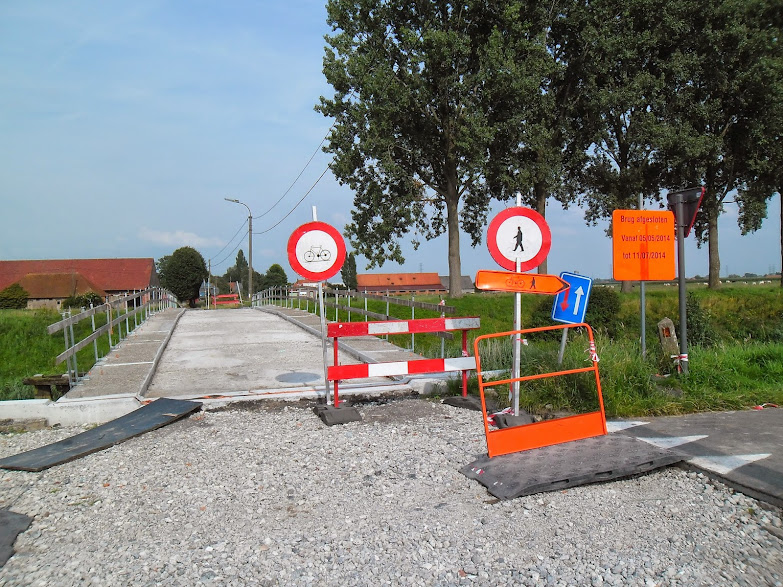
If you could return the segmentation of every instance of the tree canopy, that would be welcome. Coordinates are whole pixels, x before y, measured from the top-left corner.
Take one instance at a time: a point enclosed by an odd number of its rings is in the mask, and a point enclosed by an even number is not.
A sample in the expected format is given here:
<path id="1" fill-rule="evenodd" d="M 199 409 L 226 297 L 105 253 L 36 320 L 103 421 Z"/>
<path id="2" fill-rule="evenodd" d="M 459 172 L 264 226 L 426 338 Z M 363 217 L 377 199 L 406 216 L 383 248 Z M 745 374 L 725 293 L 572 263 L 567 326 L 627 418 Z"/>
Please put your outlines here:
<path id="1" fill-rule="evenodd" d="M 474 246 L 481 242 L 491 198 L 506 199 L 509 182 L 494 182 L 500 191 L 491 193 L 486 178 L 496 175 L 509 154 L 500 147 L 516 136 L 510 129 L 519 122 L 519 99 L 507 99 L 510 93 L 529 89 L 540 93 L 541 75 L 526 69 L 530 62 L 519 62 L 519 49 L 528 37 L 536 38 L 536 28 L 520 40 L 507 32 L 524 32 L 524 2 L 442 2 L 391 0 L 373 3 L 371 8 L 361 0 L 330 0 L 327 4 L 328 21 L 335 33 L 328 38 L 323 73 L 336 92 L 331 100 L 323 97 L 316 109 L 335 120 L 325 151 L 335 154 L 331 166 L 334 175 L 355 192 L 352 221 L 345 229 L 353 247 L 368 259 L 371 268 L 388 260 L 404 262 L 399 239 L 411 233 L 415 249 L 421 240 L 447 234 L 451 296 L 461 296 L 460 229 L 470 236 Z"/>
<path id="2" fill-rule="evenodd" d="M 194 248 L 186 246 L 175 250 L 170 256 L 162 258 L 167 260 L 164 264 L 165 271 L 161 278 L 161 284 L 175 295 L 180 302 L 188 301 L 191 307 L 195 307 L 195 301 L 199 296 L 199 289 L 202 282 L 208 275 L 206 264 L 202 255 Z"/>
<path id="3" fill-rule="evenodd" d="M 351 290 L 356 290 L 358 286 L 357 279 L 357 273 L 356 260 L 354 252 L 349 252 L 341 270 L 341 275 L 344 285 Z"/>
<path id="4" fill-rule="evenodd" d="M 335 120 L 325 151 L 335 154 L 330 168 L 339 181 L 354 190 L 354 208 L 346 232 L 354 249 L 376 267 L 388 260 L 403 262 L 401 238 L 411 238 L 415 248 L 420 240 L 448 234 L 450 291 L 457 296 L 461 274 L 459 232 L 469 235 L 474 246 L 482 240 L 491 199 L 508 200 L 520 192 L 525 202 L 544 214 L 547 196 L 556 196 L 564 206 L 577 201 L 585 206 L 588 223 L 611 216 L 612 210 L 661 201 L 662 190 L 704 185 L 708 189 L 695 229 L 698 242 L 709 242 L 710 285 L 717 286 L 720 267 L 717 222 L 728 194 L 735 193 L 743 232 L 759 228 L 770 197 L 781 188 L 783 75 L 780 42 L 782 12 L 778 0 L 593 0 L 589 3 L 563 0 L 545 4 L 524 0 L 445 2 L 389 0 L 329 0 L 326 13 L 334 34 L 328 36 L 323 74 L 334 89 L 333 98 L 322 97 L 316 109 Z"/>

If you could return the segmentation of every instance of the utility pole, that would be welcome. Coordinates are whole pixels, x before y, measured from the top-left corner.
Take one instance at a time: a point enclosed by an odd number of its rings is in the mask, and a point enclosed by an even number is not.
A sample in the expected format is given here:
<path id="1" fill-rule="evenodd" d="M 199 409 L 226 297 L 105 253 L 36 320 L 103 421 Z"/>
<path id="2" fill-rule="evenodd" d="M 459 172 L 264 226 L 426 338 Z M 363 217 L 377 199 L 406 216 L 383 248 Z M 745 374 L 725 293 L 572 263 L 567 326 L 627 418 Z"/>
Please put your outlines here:
<path id="1" fill-rule="evenodd" d="M 239 199 L 224 198 L 226 201 L 243 205 L 247 208 L 248 212 L 248 263 L 249 267 L 248 286 L 248 295 L 252 305 L 253 287 L 253 277 L 252 254 L 252 213 L 248 205 L 238 200 Z"/>

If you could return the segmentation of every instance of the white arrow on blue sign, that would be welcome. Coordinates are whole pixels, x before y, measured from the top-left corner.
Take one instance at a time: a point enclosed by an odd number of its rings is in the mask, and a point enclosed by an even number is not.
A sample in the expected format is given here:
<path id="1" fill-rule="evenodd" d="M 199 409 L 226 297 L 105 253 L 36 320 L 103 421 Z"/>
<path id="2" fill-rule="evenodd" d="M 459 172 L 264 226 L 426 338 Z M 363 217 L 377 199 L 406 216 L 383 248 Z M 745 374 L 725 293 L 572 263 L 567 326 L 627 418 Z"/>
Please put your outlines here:
<path id="1" fill-rule="evenodd" d="M 569 284 L 569 288 L 559 293 L 555 296 L 551 315 L 553 321 L 570 324 L 576 324 L 584 322 L 585 315 L 592 285 L 592 279 L 585 276 L 566 272 L 562 272 L 559 277 Z"/>

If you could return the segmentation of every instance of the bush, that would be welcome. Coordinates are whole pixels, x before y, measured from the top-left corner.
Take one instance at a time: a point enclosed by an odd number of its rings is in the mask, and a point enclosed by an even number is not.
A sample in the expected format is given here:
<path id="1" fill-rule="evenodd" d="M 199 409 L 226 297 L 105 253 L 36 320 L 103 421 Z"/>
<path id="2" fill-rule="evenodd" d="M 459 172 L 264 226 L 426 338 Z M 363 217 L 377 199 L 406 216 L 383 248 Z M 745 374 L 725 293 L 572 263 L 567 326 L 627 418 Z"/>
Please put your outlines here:
<path id="1" fill-rule="evenodd" d="M 619 331 L 620 322 L 619 315 L 621 306 L 619 294 L 613 288 L 603 287 L 593 287 L 590 296 L 586 314 L 585 321 L 592 327 L 594 331 L 602 330 L 611 338 L 615 338 Z"/>
<path id="2" fill-rule="evenodd" d="M 91 291 L 78 296 L 70 296 L 62 301 L 62 308 L 89 308 L 91 303 L 94 306 L 102 305 L 104 301 L 102 297 L 94 292 Z"/>
<path id="3" fill-rule="evenodd" d="M 17 283 L 15 283 L 0 291 L 0 309 L 25 309 L 27 305 L 28 293 L 22 286 Z"/>
<path id="4" fill-rule="evenodd" d="M 686 293 L 686 313 L 687 333 L 688 343 L 707 347 L 711 346 L 715 343 L 716 337 L 710 313 L 702 308 L 696 296 L 693 292 Z"/>

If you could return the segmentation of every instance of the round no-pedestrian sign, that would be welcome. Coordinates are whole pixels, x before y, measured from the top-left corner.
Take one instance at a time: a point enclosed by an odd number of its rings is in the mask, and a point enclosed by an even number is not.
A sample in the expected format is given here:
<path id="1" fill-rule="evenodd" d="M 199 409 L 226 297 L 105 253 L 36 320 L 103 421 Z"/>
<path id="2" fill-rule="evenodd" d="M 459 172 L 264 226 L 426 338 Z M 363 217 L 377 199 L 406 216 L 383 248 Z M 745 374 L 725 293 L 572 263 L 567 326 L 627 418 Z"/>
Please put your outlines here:
<path id="1" fill-rule="evenodd" d="M 512 207 L 504 210 L 495 216 L 488 227 L 487 243 L 491 256 L 501 267 L 510 271 L 517 271 L 517 260 L 520 264 L 519 272 L 528 271 L 537 267 L 546 259 L 551 247 L 551 233 L 544 217 L 534 210 L 526 207 Z"/>
<path id="2" fill-rule="evenodd" d="M 290 236 L 287 247 L 289 262 L 294 271 L 303 277 L 319 281 L 328 279 L 340 271 L 346 257 L 346 247 L 342 235 L 332 226 L 324 222 L 314 221 L 305 224 L 297 228 Z"/>

